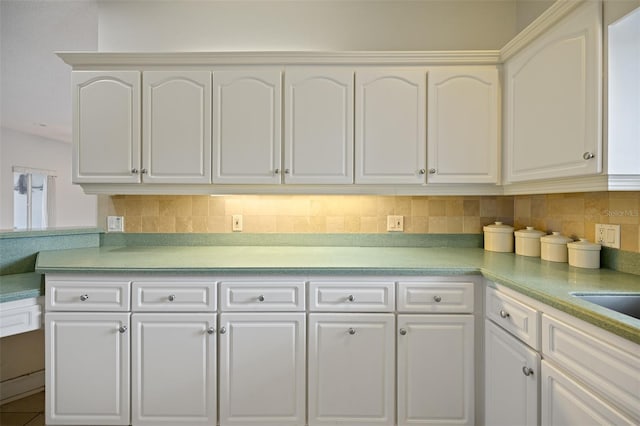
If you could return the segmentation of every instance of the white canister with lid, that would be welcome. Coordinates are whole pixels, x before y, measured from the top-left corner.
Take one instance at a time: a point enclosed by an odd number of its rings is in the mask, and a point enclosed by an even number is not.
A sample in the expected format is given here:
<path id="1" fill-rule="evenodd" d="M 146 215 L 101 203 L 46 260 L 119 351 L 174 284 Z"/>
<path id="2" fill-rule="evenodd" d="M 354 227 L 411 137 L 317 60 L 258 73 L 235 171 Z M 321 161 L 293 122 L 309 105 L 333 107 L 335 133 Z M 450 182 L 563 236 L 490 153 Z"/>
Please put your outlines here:
<path id="1" fill-rule="evenodd" d="M 513 252 L 514 239 L 513 234 L 514 227 L 506 225 L 501 222 L 495 222 L 494 224 L 488 225 L 483 227 L 484 235 L 484 249 L 489 251 L 498 252 Z"/>
<path id="2" fill-rule="evenodd" d="M 541 258 L 544 260 L 556 262 L 562 262 L 566 263 L 568 260 L 568 249 L 567 244 L 573 242 L 571 238 L 561 235 L 560 232 L 551 232 L 553 234 L 541 237 Z"/>
<path id="3" fill-rule="evenodd" d="M 571 266 L 596 269 L 600 267 L 600 256 L 601 244 L 591 243 L 582 237 L 579 241 L 568 243 L 568 259 Z"/>
<path id="4" fill-rule="evenodd" d="M 534 227 L 528 226 L 524 229 L 515 231 L 515 250 L 516 254 L 525 256 L 536 257 L 540 257 L 541 251 L 540 238 L 546 234 L 543 231 L 535 230 Z"/>

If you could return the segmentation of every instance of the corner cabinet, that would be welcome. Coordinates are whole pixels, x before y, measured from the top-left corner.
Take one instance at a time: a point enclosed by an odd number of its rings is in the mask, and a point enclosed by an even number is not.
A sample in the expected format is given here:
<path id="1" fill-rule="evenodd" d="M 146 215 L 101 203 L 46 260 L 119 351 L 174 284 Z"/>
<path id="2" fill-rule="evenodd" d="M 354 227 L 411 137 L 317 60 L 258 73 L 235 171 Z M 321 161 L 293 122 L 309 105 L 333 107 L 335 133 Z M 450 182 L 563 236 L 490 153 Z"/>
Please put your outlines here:
<path id="1" fill-rule="evenodd" d="M 505 117 L 506 183 L 597 174 L 602 172 L 602 15 L 602 4 L 598 1 L 586 1 L 554 26 L 505 62 Z"/>

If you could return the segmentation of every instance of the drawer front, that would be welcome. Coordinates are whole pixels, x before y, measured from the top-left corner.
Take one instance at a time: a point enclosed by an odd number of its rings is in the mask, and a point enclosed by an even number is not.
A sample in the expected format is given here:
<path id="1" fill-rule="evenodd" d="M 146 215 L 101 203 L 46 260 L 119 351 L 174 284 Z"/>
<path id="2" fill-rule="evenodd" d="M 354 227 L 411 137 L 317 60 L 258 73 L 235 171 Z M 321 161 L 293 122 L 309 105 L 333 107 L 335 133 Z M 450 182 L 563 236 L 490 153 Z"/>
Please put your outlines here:
<path id="1" fill-rule="evenodd" d="M 607 399 L 633 414 L 635 420 L 640 420 L 640 350 L 630 353 L 545 314 L 542 318 L 542 350 L 544 358 L 552 360 L 565 370 L 571 373 Z"/>
<path id="2" fill-rule="evenodd" d="M 540 317 L 540 313 L 536 310 L 488 286 L 486 296 L 486 316 L 494 322 L 536 350 L 540 349 L 539 325 Z"/>
<path id="3" fill-rule="evenodd" d="M 130 281 L 119 280 L 87 279 L 77 281 L 67 280 L 46 279 L 45 287 L 46 311 L 128 311 L 130 307 Z"/>
<path id="4" fill-rule="evenodd" d="M 159 281 L 155 282 L 132 282 L 132 311 L 148 311 L 195 312 L 212 312 L 216 310 L 216 283 L 209 281 Z"/>
<path id="5" fill-rule="evenodd" d="M 286 311 L 305 311 L 305 282 L 285 282 L 243 281 L 241 282 L 220 282 L 220 307 L 221 311 L 277 311 L 281 312 Z"/>
<path id="6" fill-rule="evenodd" d="M 473 313 L 474 305 L 474 282 L 398 282 L 398 311 L 403 312 L 422 312 L 445 313 Z"/>
<path id="7" fill-rule="evenodd" d="M 3 337 L 35 330 L 41 328 L 42 319 L 42 308 L 40 304 L 34 304 L 34 305 L 18 307 L 10 309 L 4 309 L 0 310 L 0 338 Z"/>
<path id="8" fill-rule="evenodd" d="M 309 289 L 310 294 L 309 299 L 310 307 L 310 311 L 364 312 L 390 312 L 394 311 L 395 305 L 395 282 L 325 282 L 317 281 L 315 282 L 310 282 Z"/>

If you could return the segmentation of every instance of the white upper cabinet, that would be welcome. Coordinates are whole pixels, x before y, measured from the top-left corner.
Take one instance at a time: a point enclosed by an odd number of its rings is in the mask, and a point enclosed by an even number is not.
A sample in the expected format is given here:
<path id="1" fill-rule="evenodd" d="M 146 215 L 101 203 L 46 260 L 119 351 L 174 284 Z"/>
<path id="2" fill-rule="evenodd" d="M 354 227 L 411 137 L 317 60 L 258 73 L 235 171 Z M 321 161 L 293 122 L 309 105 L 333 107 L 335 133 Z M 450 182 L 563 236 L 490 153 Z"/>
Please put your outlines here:
<path id="1" fill-rule="evenodd" d="M 73 183 L 135 183 L 140 181 L 140 71 L 72 71 L 73 135 Z"/>
<path id="2" fill-rule="evenodd" d="M 498 70 L 496 66 L 460 66 L 429 69 L 428 78 L 428 177 L 428 183 L 498 183 L 499 115 L 499 85 Z"/>
<path id="3" fill-rule="evenodd" d="M 214 71 L 213 78 L 214 91 L 213 96 L 213 183 L 254 184 L 281 184 L 281 132 L 282 72 L 278 70 L 255 70 L 236 71 L 232 70 Z"/>
<path id="4" fill-rule="evenodd" d="M 142 173 L 144 183 L 210 183 L 211 177 L 211 71 L 144 71 L 143 76 L 143 152 Z"/>
<path id="5" fill-rule="evenodd" d="M 309 66 L 311 67 L 290 67 L 285 70 L 285 98 L 284 105 L 285 111 L 284 148 L 285 174 L 284 179 L 286 183 L 303 184 L 346 184 L 353 183 L 353 151 L 354 73 L 352 69 Z"/>
<path id="6" fill-rule="evenodd" d="M 505 65 L 505 116 L 506 182 L 517 182 L 541 179 L 569 177 L 600 173 L 602 169 L 601 111 L 602 65 L 602 53 L 601 2 L 588 1 L 507 61 Z"/>
<path id="7" fill-rule="evenodd" d="M 426 88 L 427 72 L 425 68 L 405 68 L 401 69 L 376 67 L 356 71 L 355 140 L 355 182 L 366 184 L 424 184 L 426 169 Z"/>

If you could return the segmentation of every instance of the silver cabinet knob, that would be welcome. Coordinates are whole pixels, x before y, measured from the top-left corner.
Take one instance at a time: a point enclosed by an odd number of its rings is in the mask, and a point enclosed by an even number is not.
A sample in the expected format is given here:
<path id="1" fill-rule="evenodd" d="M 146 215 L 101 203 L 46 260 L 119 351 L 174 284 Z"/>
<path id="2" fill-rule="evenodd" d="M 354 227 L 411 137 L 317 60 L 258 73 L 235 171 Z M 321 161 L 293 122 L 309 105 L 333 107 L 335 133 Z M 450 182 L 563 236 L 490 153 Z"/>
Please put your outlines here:
<path id="1" fill-rule="evenodd" d="M 353 295 L 349 295 L 347 298 L 347 301 L 352 302 L 356 299 L 354 297 Z"/>
<path id="2" fill-rule="evenodd" d="M 437 295 L 433 297 L 433 300 L 437 303 L 441 302 L 442 299 L 441 296 Z"/>
<path id="3" fill-rule="evenodd" d="M 503 310 L 500 310 L 499 314 L 501 318 L 506 318 L 510 317 L 510 314 L 507 312 Z"/>
<path id="4" fill-rule="evenodd" d="M 263 302 L 265 299 L 263 295 L 259 295 L 257 299 L 259 302 Z"/>
<path id="5" fill-rule="evenodd" d="M 419 172 L 420 175 L 424 175 L 426 172 L 427 171 L 423 168 L 424 169 L 420 169 Z"/>
<path id="6" fill-rule="evenodd" d="M 429 174 L 436 174 L 437 172 L 438 171 L 434 168 L 430 168 L 429 170 Z"/>
<path id="7" fill-rule="evenodd" d="M 139 172 L 137 168 L 132 168 L 131 171 L 132 174 L 138 174 Z"/>
<path id="8" fill-rule="evenodd" d="M 350 335 L 354 335 L 356 332 L 354 328 L 350 328 L 349 327 L 348 332 Z"/>
<path id="9" fill-rule="evenodd" d="M 207 329 L 207 333 L 211 335 L 215 333 L 215 329 L 214 327 L 210 327 Z"/>
<path id="10" fill-rule="evenodd" d="M 119 327 L 118 330 L 121 333 L 125 333 L 127 330 L 128 329 L 127 326 L 123 325 Z"/>
<path id="11" fill-rule="evenodd" d="M 593 159 L 595 156 L 595 154 L 590 152 L 585 152 L 583 155 L 583 159 L 586 160 Z"/>
<path id="12" fill-rule="evenodd" d="M 277 167 L 274 171 L 274 172 L 276 175 L 280 174 L 280 169 L 278 168 Z"/>
<path id="13" fill-rule="evenodd" d="M 288 175 L 289 173 L 290 175 L 290 169 L 286 168 L 284 171 L 284 173 Z"/>
<path id="14" fill-rule="evenodd" d="M 522 369 L 523 374 L 526 376 L 530 376 L 534 374 L 534 373 L 533 369 L 525 366 L 523 366 Z"/>
<path id="15" fill-rule="evenodd" d="M 142 168 L 140 171 L 141 174 L 147 174 L 147 170 L 146 168 Z"/>
<path id="16" fill-rule="evenodd" d="M 172 294 L 168 296 L 168 300 L 171 302 L 173 302 L 175 299 L 176 298 L 175 295 Z"/>
<path id="17" fill-rule="evenodd" d="M 83 294 L 80 296 L 80 300 L 84 302 L 85 301 L 89 299 L 89 298 L 88 294 Z"/>
<path id="18" fill-rule="evenodd" d="M 404 335 L 403 336 L 407 334 L 407 330 L 402 328 L 399 331 L 400 335 Z"/>
<path id="19" fill-rule="evenodd" d="M 219 334 L 225 334 L 227 330 L 226 329 L 224 326 L 219 329 Z"/>

